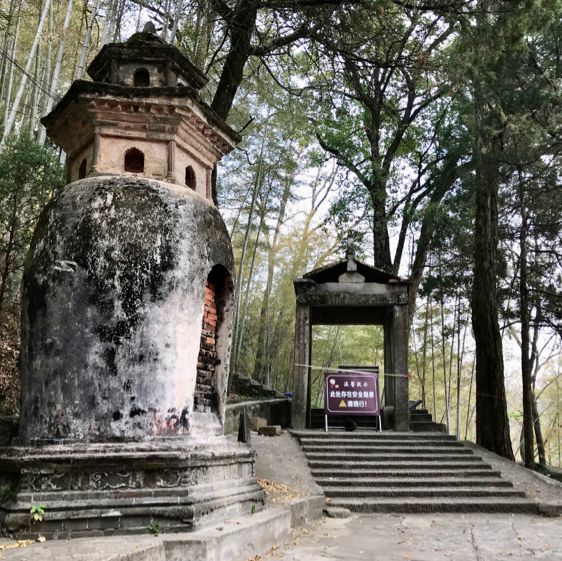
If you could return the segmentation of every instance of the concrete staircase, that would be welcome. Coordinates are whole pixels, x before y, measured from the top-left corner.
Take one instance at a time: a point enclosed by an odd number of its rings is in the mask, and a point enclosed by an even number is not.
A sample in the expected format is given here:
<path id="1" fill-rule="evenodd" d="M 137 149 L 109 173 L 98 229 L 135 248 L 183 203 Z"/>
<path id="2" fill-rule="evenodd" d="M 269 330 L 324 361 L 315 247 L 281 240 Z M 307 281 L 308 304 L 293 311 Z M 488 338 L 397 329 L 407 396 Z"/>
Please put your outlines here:
<path id="1" fill-rule="evenodd" d="M 416 432 L 446 432 L 446 425 L 436 422 L 432 419 L 432 415 L 426 409 L 415 408 L 417 409 L 410 410 L 410 430 Z"/>
<path id="2" fill-rule="evenodd" d="M 360 513 L 391 512 L 399 513 L 462 512 L 538 513 L 538 508 L 498 472 L 453 437 L 439 432 L 409 433 L 363 431 L 349 432 L 329 432 L 305 430 L 292 432 L 300 440 L 314 477 L 325 493 L 328 506 L 343 508 Z"/>

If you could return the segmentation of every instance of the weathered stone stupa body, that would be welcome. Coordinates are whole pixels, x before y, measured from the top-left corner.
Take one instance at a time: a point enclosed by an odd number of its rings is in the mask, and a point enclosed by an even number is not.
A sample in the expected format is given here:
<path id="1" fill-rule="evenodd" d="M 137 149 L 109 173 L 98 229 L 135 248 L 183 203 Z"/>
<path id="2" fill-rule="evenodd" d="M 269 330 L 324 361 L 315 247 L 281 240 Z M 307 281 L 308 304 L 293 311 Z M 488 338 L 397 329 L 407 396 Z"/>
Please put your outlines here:
<path id="1" fill-rule="evenodd" d="M 22 398 L 18 445 L 0 450 L 0 477 L 14 489 L 13 500 L 0 508 L 5 530 L 23 533 L 85 533 L 145 530 L 153 522 L 163 529 L 184 529 L 227 512 L 249 510 L 263 499 L 253 475 L 254 452 L 221 436 L 223 432 L 232 313 L 233 261 L 229 236 L 211 195 L 211 174 L 216 162 L 234 148 L 238 136 L 200 100 L 197 92 L 207 80 L 177 49 L 148 32 L 134 34 L 126 43 L 106 45 L 87 69 L 94 82 L 76 81 L 52 113 L 43 120 L 49 135 L 67 154 L 69 184 L 47 207 L 39 220 L 24 271 L 22 323 Z M 30 527 L 29 507 L 40 502 L 47 506 L 43 523 Z"/>

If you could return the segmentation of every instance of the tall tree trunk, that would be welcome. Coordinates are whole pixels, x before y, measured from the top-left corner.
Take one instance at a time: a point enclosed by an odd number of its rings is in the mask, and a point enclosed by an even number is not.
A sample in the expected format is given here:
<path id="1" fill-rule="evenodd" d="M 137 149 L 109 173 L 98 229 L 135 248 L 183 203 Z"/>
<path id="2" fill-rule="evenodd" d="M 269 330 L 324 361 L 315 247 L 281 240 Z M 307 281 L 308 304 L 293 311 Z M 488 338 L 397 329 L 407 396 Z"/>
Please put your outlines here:
<path id="1" fill-rule="evenodd" d="M 222 118 L 226 120 L 232 106 L 234 98 L 243 78 L 244 67 L 251 53 L 251 42 L 258 14 L 258 3 L 254 0 L 239 0 L 228 24 L 228 31 L 230 38 L 230 47 L 225 59 L 218 85 L 210 107 Z M 215 204 L 218 204 L 216 166 L 212 178 L 212 198 Z"/>
<path id="2" fill-rule="evenodd" d="M 112 42 L 119 42 L 121 35 L 121 28 L 123 17 L 124 12 L 126 5 L 126 0 L 120 0 L 118 3 L 118 7 L 115 21 L 112 27 L 113 32 L 112 35 Z"/>
<path id="3" fill-rule="evenodd" d="M 31 49 L 29 53 L 25 68 L 21 78 L 20 84 L 7 121 L 0 144 L 0 150 L 4 147 L 10 135 L 12 129 L 15 123 L 16 118 L 27 83 L 31 68 L 34 62 L 40 39 L 42 34 L 43 28 L 49 12 L 51 0 L 45 0 Z"/>
<path id="4" fill-rule="evenodd" d="M 528 214 L 525 201 L 522 173 L 519 169 L 518 174 L 518 185 L 521 223 L 519 239 L 520 245 L 520 284 L 519 288 L 520 298 L 521 340 L 521 361 L 523 404 L 523 419 L 524 461 L 526 468 L 532 468 L 534 464 L 533 391 L 532 386 L 532 367 L 530 353 L 530 330 L 527 258 Z"/>
<path id="5" fill-rule="evenodd" d="M 259 221 L 256 234 L 247 281 L 243 284 L 243 279 L 240 279 L 240 288 L 245 294 L 243 305 L 238 311 L 237 320 L 239 324 L 238 329 L 238 346 L 236 350 L 236 358 L 238 362 L 240 356 L 244 333 L 245 326 L 248 314 L 247 313 L 249 297 L 252 292 L 251 289 L 254 268 L 260 236 L 264 225 L 267 212 L 267 206 L 272 187 L 272 183 L 270 182 L 260 210 Z"/>
<path id="6" fill-rule="evenodd" d="M 11 33 L 13 25 L 14 16 L 14 12 L 16 4 L 20 6 L 21 10 L 21 3 L 11 0 L 6 18 L 6 26 L 3 44 L 3 53 L 8 53 L 12 37 Z M 5 56 L 2 56 L 0 64 L 0 98 L 4 96 L 4 89 L 7 67 L 14 64 Z M 18 11 L 16 26 L 19 24 L 19 9 Z"/>
<path id="7" fill-rule="evenodd" d="M 452 399 L 451 401 L 452 389 L 452 377 L 454 353 L 454 348 L 456 332 L 457 312 L 456 301 L 455 299 L 453 306 L 452 328 L 451 331 L 451 340 L 449 344 L 449 358 L 448 371 L 447 402 L 449 406 L 449 416 L 450 418 L 452 407 L 451 408 Z"/>
<path id="8" fill-rule="evenodd" d="M 92 11 L 88 19 L 78 61 L 75 69 L 74 78 L 75 80 L 80 79 L 83 77 L 90 47 L 92 31 L 98 10 L 99 0 L 94 0 L 92 7 Z"/>
<path id="9" fill-rule="evenodd" d="M 469 439 L 468 438 L 468 434 L 469 426 L 471 418 L 471 407 L 472 391 L 474 379 L 475 369 L 475 361 L 473 361 L 471 371 L 471 375 L 469 388 L 469 392 L 467 406 L 466 419 L 465 436 L 465 440 Z"/>
<path id="10" fill-rule="evenodd" d="M 425 387 L 426 379 L 426 371 L 427 353 L 428 337 L 429 317 L 430 307 L 429 305 L 431 293 L 428 293 L 426 301 L 424 323 L 423 347 L 422 364 L 422 380 L 421 397 L 424 409 L 427 407 L 426 402 L 426 391 Z"/>
<path id="11" fill-rule="evenodd" d="M 15 33 L 11 48 L 11 50 L 8 75 L 7 80 L 6 94 L 4 104 L 4 109 L 3 120 L 4 128 L 6 128 L 7 123 L 10 111 L 12 90 L 14 73 L 14 63 L 11 61 L 15 61 L 17 52 L 17 47 L 20 29 L 20 18 L 19 16 L 20 12 L 18 9 L 18 14 Z"/>
<path id="12" fill-rule="evenodd" d="M 163 12 L 162 25 L 161 37 L 165 43 L 167 39 L 170 17 L 170 0 L 164 0 L 161 2 L 162 12 Z"/>
<path id="13" fill-rule="evenodd" d="M 430 325 L 431 347 L 432 373 L 432 394 L 433 404 L 432 402 L 433 408 L 433 419 L 436 423 L 437 421 L 436 394 L 435 366 L 434 336 L 433 326 L 433 317 Z"/>
<path id="14" fill-rule="evenodd" d="M 243 279 L 240 279 L 240 286 L 245 295 L 237 315 L 238 330 L 237 339 L 237 344 L 235 351 L 236 364 L 238 364 L 240 358 L 244 336 L 246 324 L 248 317 L 248 305 L 249 297 L 252 292 L 252 286 L 254 269 L 258 246 L 264 219 L 264 210 L 260 215 L 260 221 L 256 233 L 256 237 L 253 245 L 252 256 L 246 281 L 243 284 Z"/>
<path id="15" fill-rule="evenodd" d="M 44 63 L 43 76 L 41 82 L 41 101 L 39 109 L 39 118 L 46 114 L 46 109 L 48 102 L 50 92 L 50 88 L 52 68 L 53 36 L 54 28 L 53 5 L 52 2 L 49 14 L 47 48 Z M 37 139 L 42 128 L 41 124 L 38 120 L 37 125 L 37 130 L 36 139 Z"/>
<path id="16" fill-rule="evenodd" d="M 532 401 L 533 423 L 537 447 L 537 451 L 540 465 L 545 467 L 546 461 L 545 446 L 541 426 L 541 422 L 535 390 L 536 390 L 536 383 L 539 367 L 539 360 L 538 341 L 540 330 L 540 326 L 542 319 L 542 312 L 539 301 L 537 305 L 537 309 L 535 317 L 535 321 L 533 339 L 531 349 L 531 357 L 530 361 L 533 369 L 533 373 L 531 381 L 532 387 Z"/>
<path id="17" fill-rule="evenodd" d="M 60 76 L 65 49 L 66 35 L 70 22 L 72 14 L 73 0 L 68 0 L 62 32 L 62 36 L 57 53 L 49 93 L 45 110 L 46 114 L 50 113 L 55 100 Z M 41 145 L 44 144 L 46 136 L 46 130 L 41 124 L 38 141 Z"/>
<path id="18" fill-rule="evenodd" d="M 285 187 L 281 199 L 274 233 L 269 247 L 266 285 L 264 289 L 258 327 L 258 331 L 256 355 L 254 369 L 253 378 L 263 383 L 266 376 L 269 352 L 268 351 L 268 338 L 269 324 L 268 320 L 269 312 L 269 302 L 272 290 L 276 256 L 278 248 L 278 243 L 282 225 L 284 222 L 286 206 L 291 192 L 291 188 L 293 181 L 293 176 L 288 176 L 285 181 Z"/>
<path id="19" fill-rule="evenodd" d="M 119 0 L 107 0 L 105 10 L 105 17 L 103 17 L 103 23 L 101 35 L 99 45 L 101 47 L 107 43 L 113 35 L 112 29 L 117 15 L 117 7 Z"/>
<path id="20" fill-rule="evenodd" d="M 442 357 L 443 377 L 443 381 L 445 405 L 445 416 L 447 432 L 450 432 L 450 404 L 449 397 L 450 395 L 447 383 L 447 374 L 446 351 L 445 330 L 444 307 L 444 296 L 443 291 L 441 288 L 439 301 L 440 305 L 441 329 L 441 345 Z M 439 274 L 441 277 L 441 255 L 439 252 Z"/>
<path id="21" fill-rule="evenodd" d="M 39 87 L 41 83 L 41 49 L 39 45 L 37 52 L 37 55 L 35 61 L 35 67 L 33 85 L 31 100 L 31 113 L 28 132 L 29 138 L 32 141 L 35 137 L 35 128 L 38 114 L 39 96 L 40 92 Z"/>
<path id="22" fill-rule="evenodd" d="M 239 0 L 232 19 L 229 23 L 230 46 L 216 92 L 211 104 L 212 109 L 223 119 L 227 118 L 235 96 L 243 77 L 244 67 L 250 55 L 251 49 L 251 40 L 257 19 L 258 3 L 254 0 Z"/>
<path id="23" fill-rule="evenodd" d="M 370 197 L 373 210 L 373 222 L 372 226 L 373 234 L 373 243 L 374 265 L 377 268 L 389 272 L 393 272 L 392 259 L 390 252 L 390 243 L 388 231 L 386 203 L 387 201 L 386 182 L 383 178 L 376 181 L 370 190 Z"/>
<path id="24" fill-rule="evenodd" d="M 171 33 L 169 40 L 169 43 L 172 44 L 174 43 L 179 23 L 179 20 L 181 16 L 183 7 L 183 0 L 176 0 L 176 10 L 172 28 Z M 194 60 L 194 64 L 196 64 Z"/>
<path id="25" fill-rule="evenodd" d="M 475 184 L 474 265 L 473 283 L 471 299 L 472 307 L 472 322 L 476 348 L 476 439 L 478 444 L 510 460 L 514 460 L 511 442 L 504 379 L 504 370 L 501 335 L 499 326 L 496 282 L 498 235 L 498 190 L 500 181 L 499 164 L 496 155 L 500 146 L 499 134 L 491 132 L 497 130 L 497 123 L 489 117 L 484 118 L 481 112 L 489 110 L 480 91 L 480 84 L 475 84 L 474 92 L 475 136 L 473 155 L 476 173 Z"/>
<path id="26" fill-rule="evenodd" d="M 458 177 L 460 169 L 467 166 L 458 166 L 459 156 L 451 153 L 446 157 L 443 169 L 435 180 L 435 184 L 423 216 L 413 264 L 410 276 L 411 286 L 409 291 L 408 312 L 409 323 L 411 324 L 416 306 L 416 300 L 420 283 L 422 279 L 428 256 L 435 227 L 437 214 L 442 200 L 445 195 L 453 185 Z"/>
<path id="27" fill-rule="evenodd" d="M 237 360 L 236 351 L 238 347 L 238 340 L 240 335 L 239 316 L 242 299 L 242 278 L 251 227 L 253 218 L 253 214 L 258 193 L 261 186 L 262 176 L 262 161 L 263 157 L 264 143 L 262 143 L 260 155 L 257 164 L 253 191 L 249 209 L 248 220 L 246 225 L 236 282 L 234 309 L 234 329 L 232 341 L 232 347 L 233 351 L 231 357 L 231 364 L 230 371 L 234 372 Z M 230 379 L 234 378 L 231 375 Z"/>
<path id="28" fill-rule="evenodd" d="M 459 441 L 461 430 L 460 426 L 461 424 L 461 382 L 462 366 L 461 343 L 461 297 L 459 292 L 457 296 L 457 369 L 456 406 L 456 437 Z M 464 339 L 463 341 L 463 350 L 464 348 Z"/>

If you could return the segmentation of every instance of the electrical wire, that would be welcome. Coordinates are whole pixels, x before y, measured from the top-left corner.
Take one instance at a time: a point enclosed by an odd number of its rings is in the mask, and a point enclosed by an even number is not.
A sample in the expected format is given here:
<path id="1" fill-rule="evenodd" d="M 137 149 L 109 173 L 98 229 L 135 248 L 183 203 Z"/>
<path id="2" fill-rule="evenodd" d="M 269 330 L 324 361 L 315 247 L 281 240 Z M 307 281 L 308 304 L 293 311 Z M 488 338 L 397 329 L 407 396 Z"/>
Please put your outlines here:
<path id="1" fill-rule="evenodd" d="M 28 72 L 26 72 L 24 68 L 20 66 L 18 62 L 10 57 L 1 47 L 0 50 L 0 54 L 4 57 L 23 73 L 22 74 L 26 75 L 29 80 L 45 94 L 53 99 L 58 102 L 60 100 L 60 96 L 52 95 L 50 91 L 45 88 L 40 82 L 35 79 L 33 75 Z"/>

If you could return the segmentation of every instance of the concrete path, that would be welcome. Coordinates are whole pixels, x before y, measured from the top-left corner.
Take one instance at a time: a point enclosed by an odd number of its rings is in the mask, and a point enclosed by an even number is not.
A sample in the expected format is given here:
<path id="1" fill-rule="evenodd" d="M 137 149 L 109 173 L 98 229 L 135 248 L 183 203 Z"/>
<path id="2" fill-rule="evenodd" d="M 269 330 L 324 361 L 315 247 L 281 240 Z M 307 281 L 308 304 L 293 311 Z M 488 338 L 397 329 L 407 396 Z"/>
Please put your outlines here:
<path id="1" fill-rule="evenodd" d="M 300 530 L 291 543 L 271 551 L 259 560 L 266 561 L 474 561 L 527 561 L 531 560 L 562 561 L 562 518 L 545 518 L 529 515 L 476 514 L 458 515 L 386 515 L 356 516 L 345 519 L 324 519 L 310 530 Z"/>

